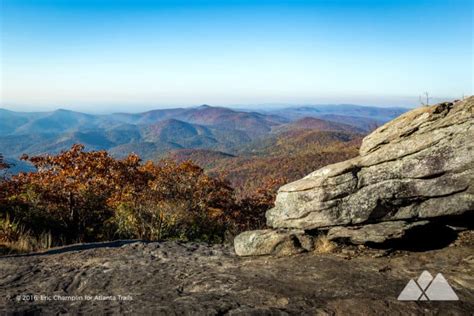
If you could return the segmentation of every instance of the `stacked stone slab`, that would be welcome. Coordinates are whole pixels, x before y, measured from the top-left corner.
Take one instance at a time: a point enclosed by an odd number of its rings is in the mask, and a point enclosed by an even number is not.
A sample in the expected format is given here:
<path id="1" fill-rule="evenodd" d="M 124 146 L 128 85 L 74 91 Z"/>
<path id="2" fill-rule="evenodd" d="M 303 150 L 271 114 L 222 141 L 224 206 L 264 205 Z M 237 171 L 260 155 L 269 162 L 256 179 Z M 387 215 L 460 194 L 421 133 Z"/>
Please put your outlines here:
<path id="1" fill-rule="evenodd" d="M 345 239 L 360 244 L 367 242 L 384 242 L 388 239 L 402 238 L 408 230 L 427 224 L 432 220 L 470 215 L 474 209 L 474 95 L 462 101 L 448 102 L 426 107 L 421 107 L 408 112 L 380 127 L 364 139 L 357 157 L 343 162 L 326 166 L 297 181 L 287 184 L 279 189 L 274 208 L 266 212 L 267 225 L 275 230 L 279 238 L 267 238 L 271 244 L 277 239 L 280 245 L 285 231 L 289 239 L 303 231 L 327 230 L 329 239 Z M 235 239 L 236 252 L 240 255 L 273 254 L 278 247 L 265 246 L 241 247 L 249 242 L 247 232 Z M 272 234 L 271 230 L 252 232 L 254 240 L 258 234 Z M 261 250 L 273 248 L 271 252 Z M 237 251 L 246 248 L 245 252 Z"/>

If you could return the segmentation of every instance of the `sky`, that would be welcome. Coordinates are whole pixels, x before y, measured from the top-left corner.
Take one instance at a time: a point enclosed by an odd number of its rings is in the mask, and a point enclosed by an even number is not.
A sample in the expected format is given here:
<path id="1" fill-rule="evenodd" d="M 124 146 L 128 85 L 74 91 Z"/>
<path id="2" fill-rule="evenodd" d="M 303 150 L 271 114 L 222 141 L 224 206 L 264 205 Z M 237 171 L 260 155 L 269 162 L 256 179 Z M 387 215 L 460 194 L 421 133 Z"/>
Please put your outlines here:
<path id="1" fill-rule="evenodd" d="M 133 112 L 147 109 L 204 104 L 227 106 L 262 106 L 343 103 L 389 106 L 417 106 L 419 95 L 427 91 L 435 100 L 459 98 L 473 93 L 473 6 L 471 0 L 417 0 L 233 1 L 229 1 L 61 0 L 0 0 L 0 107 L 16 110 L 46 110 L 62 108 L 92 112 L 123 111 Z"/>

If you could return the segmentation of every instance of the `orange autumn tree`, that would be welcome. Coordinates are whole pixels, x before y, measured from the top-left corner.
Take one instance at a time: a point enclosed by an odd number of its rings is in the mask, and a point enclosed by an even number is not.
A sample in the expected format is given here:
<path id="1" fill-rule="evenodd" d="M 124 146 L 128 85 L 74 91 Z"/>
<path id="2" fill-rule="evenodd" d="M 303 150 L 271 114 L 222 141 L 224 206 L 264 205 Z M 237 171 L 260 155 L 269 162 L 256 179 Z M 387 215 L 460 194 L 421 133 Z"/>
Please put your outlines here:
<path id="1" fill-rule="evenodd" d="M 163 161 L 157 164 L 149 162 L 142 164 L 140 158 L 133 154 L 121 160 L 110 157 L 106 151 L 98 151 L 86 152 L 83 145 L 75 145 L 70 149 L 59 154 L 31 157 L 21 157 L 36 166 L 37 172 L 22 173 L 9 179 L 6 184 L 10 212 L 16 219 L 35 231 L 47 229 L 65 243 L 111 239 L 119 237 L 147 239 L 151 240 L 165 238 L 196 239 L 214 240 L 224 233 L 227 213 L 234 207 L 233 191 L 226 182 L 206 176 L 202 169 L 188 162 L 178 164 L 170 161 Z"/>
<path id="2" fill-rule="evenodd" d="M 129 182 L 116 192 L 110 201 L 116 211 L 114 220 L 118 227 L 118 231 L 124 235 L 135 236 L 139 238 L 152 240 L 166 238 L 215 240 L 216 236 L 222 236 L 226 226 L 226 216 L 234 206 L 233 191 L 226 182 L 207 176 L 201 168 L 189 162 L 178 163 L 168 160 L 164 160 L 156 164 L 148 162 L 138 168 L 140 182 L 138 184 Z"/>
<path id="3" fill-rule="evenodd" d="M 75 145 L 69 150 L 56 155 L 50 155 L 31 157 L 25 155 L 21 158 L 30 162 L 36 167 L 37 172 L 21 173 L 10 180 L 10 184 L 14 193 L 13 197 L 14 201 L 23 205 L 23 212 L 17 212 L 16 216 L 28 226 L 36 229 L 40 222 L 62 238 L 68 243 L 106 238 L 109 233 L 103 227 L 102 223 L 108 220 L 113 214 L 113 210 L 109 208 L 106 202 L 114 190 L 113 175 L 118 167 L 117 161 L 110 157 L 105 151 L 85 152 L 83 145 Z"/>

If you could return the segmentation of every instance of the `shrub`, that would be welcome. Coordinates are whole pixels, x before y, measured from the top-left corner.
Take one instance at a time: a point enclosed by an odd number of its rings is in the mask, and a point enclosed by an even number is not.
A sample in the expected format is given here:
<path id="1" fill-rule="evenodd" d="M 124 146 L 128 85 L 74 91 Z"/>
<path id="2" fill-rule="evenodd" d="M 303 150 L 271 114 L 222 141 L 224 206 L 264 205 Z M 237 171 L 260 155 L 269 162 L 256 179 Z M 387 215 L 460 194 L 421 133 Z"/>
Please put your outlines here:
<path id="1" fill-rule="evenodd" d="M 119 233 L 138 238 L 153 240 L 167 238 L 215 240 L 219 238 L 225 229 L 225 223 L 224 219 L 228 211 L 233 208 L 233 190 L 223 181 L 206 176 L 202 169 L 188 162 L 178 163 L 170 161 L 162 161 L 158 164 L 148 163 L 137 168 L 138 178 L 143 179 L 134 185 L 127 185 L 117 192 L 112 201 L 116 212 L 113 220 L 117 226 Z"/>
<path id="2" fill-rule="evenodd" d="M 16 217 L 20 218 L 22 222 L 27 224 L 37 233 L 39 226 L 45 224 L 54 230 L 54 234 L 59 235 L 68 242 L 90 241 L 105 238 L 107 234 L 104 230 L 103 222 L 112 215 L 112 211 L 107 205 L 106 201 L 113 189 L 113 185 L 110 181 L 110 173 L 113 169 L 115 161 L 107 155 L 106 151 L 90 152 L 84 152 L 82 145 L 74 145 L 69 151 L 63 152 L 56 156 L 22 157 L 22 159 L 28 160 L 37 168 L 38 172 L 22 173 L 8 181 L 10 193 L 9 201 L 16 205 Z"/>
<path id="3" fill-rule="evenodd" d="M 169 238 L 188 240 L 220 241 L 235 218 L 231 215 L 239 206 L 235 201 L 233 189 L 225 181 L 207 176 L 201 168 L 189 162 L 178 163 L 166 160 L 155 163 L 149 162 L 142 164 L 140 158 L 133 154 L 124 159 L 117 160 L 111 157 L 104 151 L 85 152 L 83 145 L 75 145 L 70 149 L 59 154 L 33 157 L 25 156 L 21 158 L 30 161 L 36 168 L 38 172 L 22 173 L 0 183 L 1 189 L 0 204 L 16 221 L 28 229 L 28 233 L 40 238 L 44 230 L 51 231 L 53 239 L 61 243 L 66 243 L 108 240 L 114 238 L 135 238 L 153 240 Z M 250 207 L 247 201 L 246 208 Z"/>

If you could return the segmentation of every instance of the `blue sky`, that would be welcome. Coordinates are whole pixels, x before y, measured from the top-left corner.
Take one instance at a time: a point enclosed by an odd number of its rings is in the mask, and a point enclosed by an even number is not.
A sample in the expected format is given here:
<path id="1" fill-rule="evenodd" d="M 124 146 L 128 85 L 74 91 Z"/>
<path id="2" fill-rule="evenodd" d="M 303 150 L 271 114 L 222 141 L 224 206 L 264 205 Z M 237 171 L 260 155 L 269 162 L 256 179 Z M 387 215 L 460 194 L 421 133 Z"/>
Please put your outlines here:
<path id="1" fill-rule="evenodd" d="M 456 98 L 473 93 L 472 2 L 468 0 L 390 1 L 341 1 L 123 1 L 119 0 L 89 1 L 62 0 L 46 1 L 1 0 L 1 93 L 0 106 L 18 110 L 65 108 L 95 112 L 119 110 L 135 111 L 151 108 L 203 104 L 226 105 L 352 103 L 375 105 L 415 105 L 421 92 L 428 91 L 435 98 Z"/>

